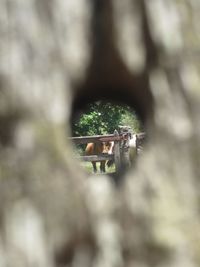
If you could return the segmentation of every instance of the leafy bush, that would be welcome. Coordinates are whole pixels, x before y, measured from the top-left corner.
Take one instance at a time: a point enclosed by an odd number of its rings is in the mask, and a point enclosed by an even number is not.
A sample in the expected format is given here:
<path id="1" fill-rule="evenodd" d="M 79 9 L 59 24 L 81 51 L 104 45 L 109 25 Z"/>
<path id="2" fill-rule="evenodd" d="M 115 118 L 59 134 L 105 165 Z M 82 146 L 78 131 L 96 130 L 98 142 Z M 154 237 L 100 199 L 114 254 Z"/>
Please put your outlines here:
<path id="1" fill-rule="evenodd" d="M 132 128 L 134 132 L 139 132 L 141 129 L 141 123 L 136 114 L 135 111 L 128 106 L 128 107 L 113 103 L 101 101 L 97 101 L 99 102 L 92 103 L 87 106 L 84 113 L 80 115 L 79 119 L 73 124 L 72 130 L 73 136 L 101 135 L 105 134 L 109 134 L 113 133 L 115 129 L 118 129 L 119 125 L 128 125 Z"/>

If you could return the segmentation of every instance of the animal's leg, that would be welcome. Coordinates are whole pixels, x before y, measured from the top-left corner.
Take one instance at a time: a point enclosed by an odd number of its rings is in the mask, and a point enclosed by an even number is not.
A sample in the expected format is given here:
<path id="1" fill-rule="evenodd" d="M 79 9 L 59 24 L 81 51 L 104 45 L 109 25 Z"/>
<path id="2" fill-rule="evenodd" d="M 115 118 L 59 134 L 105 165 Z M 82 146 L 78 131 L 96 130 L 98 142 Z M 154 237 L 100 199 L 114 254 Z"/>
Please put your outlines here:
<path id="1" fill-rule="evenodd" d="M 92 162 L 94 174 L 95 173 L 97 172 L 96 162 Z"/>
<path id="2" fill-rule="evenodd" d="M 100 170 L 101 172 L 105 172 L 105 161 L 101 161 L 100 164 Z"/>

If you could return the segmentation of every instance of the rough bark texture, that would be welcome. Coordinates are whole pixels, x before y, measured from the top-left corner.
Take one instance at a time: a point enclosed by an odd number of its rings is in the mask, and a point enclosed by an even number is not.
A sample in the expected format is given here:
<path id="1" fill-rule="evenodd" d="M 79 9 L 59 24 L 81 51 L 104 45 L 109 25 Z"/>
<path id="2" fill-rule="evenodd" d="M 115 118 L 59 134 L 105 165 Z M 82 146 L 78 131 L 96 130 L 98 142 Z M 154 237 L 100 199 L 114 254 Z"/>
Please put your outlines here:
<path id="1" fill-rule="evenodd" d="M 148 266 L 173 267 L 196 267 L 200 265 L 200 199 L 199 195 L 200 133 L 199 114 L 200 110 L 200 78 L 198 57 L 200 41 L 199 28 L 200 3 L 194 0 L 122 0 L 76 0 L 72 1 L 54 0 L 2 0 L 0 4 L 0 142 L 0 266 L 33 267 L 75 266 L 88 267 L 144 267 Z M 118 188 L 106 176 L 88 177 L 71 156 L 73 148 L 67 138 L 70 134 L 70 116 L 73 109 L 80 108 L 80 103 L 101 97 L 122 101 L 135 107 L 146 123 L 150 137 L 143 156 L 138 161 L 137 168 L 128 172 Z"/>

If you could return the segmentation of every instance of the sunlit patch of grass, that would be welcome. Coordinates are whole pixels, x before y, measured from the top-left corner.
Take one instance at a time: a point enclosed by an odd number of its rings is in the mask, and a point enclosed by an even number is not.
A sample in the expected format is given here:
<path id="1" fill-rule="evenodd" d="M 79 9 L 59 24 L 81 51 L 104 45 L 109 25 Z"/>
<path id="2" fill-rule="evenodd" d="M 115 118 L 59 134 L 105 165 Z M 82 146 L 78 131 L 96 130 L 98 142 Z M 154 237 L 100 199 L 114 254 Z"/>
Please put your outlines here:
<path id="1" fill-rule="evenodd" d="M 84 169 L 89 173 L 93 173 L 93 167 L 91 162 L 81 162 L 81 165 L 83 169 Z M 108 167 L 106 165 L 106 172 L 107 174 L 112 173 L 116 172 L 115 171 L 115 165 L 113 164 L 112 166 Z M 100 173 L 100 164 L 101 163 L 97 162 L 97 173 Z"/>

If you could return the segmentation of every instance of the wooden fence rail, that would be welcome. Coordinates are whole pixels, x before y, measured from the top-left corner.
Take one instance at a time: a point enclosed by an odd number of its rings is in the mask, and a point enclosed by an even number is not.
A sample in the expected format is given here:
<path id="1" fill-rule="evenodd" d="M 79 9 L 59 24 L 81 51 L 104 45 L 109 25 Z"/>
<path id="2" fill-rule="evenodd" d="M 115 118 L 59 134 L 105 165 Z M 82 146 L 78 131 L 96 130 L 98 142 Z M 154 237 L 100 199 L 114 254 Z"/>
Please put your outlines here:
<path id="1" fill-rule="evenodd" d="M 89 136 L 79 137 L 70 137 L 69 140 L 70 140 L 76 144 L 83 144 L 101 142 L 109 142 L 114 141 L 115 145 L 114 146 L 114 153 L 110 155 L 106 154 L 95 155 L 87 156 L 81 156 L 80 159 L 84 161 L 91 161 L 89 162 L 96 161 L 103 161 L 112 160 L 114 161 L 116 173 L 120 172 L 121 162 L 120 143 L 121 141 L 126 139 L 126 136 L 124 135 L 119 135 L 119 133 L 115 130 L 114 134 L 102 135 Z"/>
<path id="2" fill-rule="evenodd" d="M 114 160 L 114 155 L 102 154 L 98 155 L 96 155 L 84 156 L 80 157 L 81 160 L 89 162 L 96 161 L 112 160 Z"/>
<path id="3" fill-rule="evenodd" d="M 108 134 L 110 135 L 98 135 L 92 136 L 76 137 L 71 137 L 68 139 L 72 141 L 76 144 L 81 144 L 94 143 L 99 141 L 104 142 L 115 141 L 119 141 L 123 138 L 121 136 L 113 134 Z"/>
<path id="4" fill-rule="evenodd" d="M 89 136 L 77 137 L 70 137 L 69 140 L 76 144 L 83 144 L 101 142 L 109 142 L 114 141 L 114 150 L 113 154 L 109 155 L 104 153 L 99 155 L 95 155 L 87 156 L 89 155 L 79 156 L 80 160 L 89 162 L 96 161 L 102 161 L 113 160 L 115 165 L 115 169 L 117 174 L 120 173 L 121 168 L 124 163 L 124 161 L 126 161 L 125 165 L 130 163 L 127 163 L 127 155 L 129 147 L 129 141 L 131 137 L 131 132 L 129 131 L 124 131 L 126 132 L 121 131 L 120 134 L 115 129 L 114 134 L 102 135 Z M 144 133 L 140 133 L 136 135 L 136 154 L 140 144 L 142 143 L 145 138 L 146 134 Z"/>

